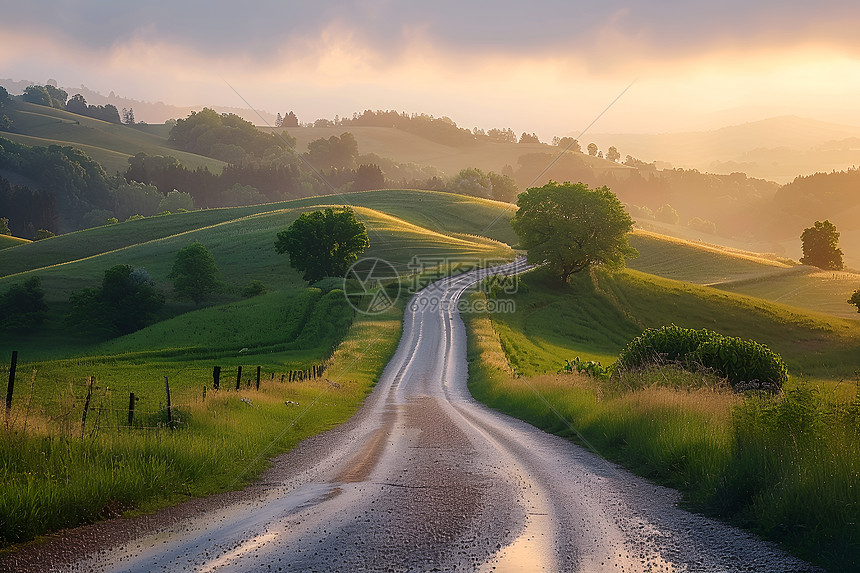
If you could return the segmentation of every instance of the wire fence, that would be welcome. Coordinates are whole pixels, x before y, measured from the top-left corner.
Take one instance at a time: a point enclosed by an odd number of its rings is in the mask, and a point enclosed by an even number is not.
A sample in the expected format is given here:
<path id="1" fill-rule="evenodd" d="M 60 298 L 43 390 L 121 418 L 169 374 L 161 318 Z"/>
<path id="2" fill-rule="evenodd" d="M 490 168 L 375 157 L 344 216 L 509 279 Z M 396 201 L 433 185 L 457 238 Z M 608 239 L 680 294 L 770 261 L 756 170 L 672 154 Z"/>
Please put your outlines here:
<path id="1" fill-rule="evenodd" d="M 0 364 L 0 386 L 5 382 L 5 411 L 4 422 L 6 432 L 58 434 L 84 439 L 106 431 L 147 431 L 176 428 L 186 423 L 189 414 L 210 399 L 228 392 L 258 391 L 272 384 L 287 384 L 323 379 L 327 363 L 314 364 L 307 368 L 264 372 L 261 366 L 197 367 L 170 370 L 170 376 L 161 376 L 162 381 L 133 384 L 123 380 L 123 373 L 113 372 L 62 381 L 57 380 L 56 373 L 42 374 L 36 364 L 18 364 L 18 353 L 14 350 L 9 363 Z M 51 378 L 50 384 L 41 383 L 40 376 Z"/>

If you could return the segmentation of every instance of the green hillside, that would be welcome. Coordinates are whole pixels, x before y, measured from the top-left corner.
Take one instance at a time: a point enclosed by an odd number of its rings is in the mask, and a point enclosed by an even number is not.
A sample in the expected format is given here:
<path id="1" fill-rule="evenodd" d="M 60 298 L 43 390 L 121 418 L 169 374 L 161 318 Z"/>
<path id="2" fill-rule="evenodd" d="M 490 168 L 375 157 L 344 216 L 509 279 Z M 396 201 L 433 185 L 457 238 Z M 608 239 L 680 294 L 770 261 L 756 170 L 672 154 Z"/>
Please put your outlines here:
<path id="1" fill-rule="evenodd" d="M 512 215 L 509 205 L 486 200 L 444 193 L 403 190 L 381 190 L 367 192 L 308 198 L 285 202 L 247 207 L 205 210 L 150 218 L 76 232 L 0 253 L 0 285 L 3 278 L 30 270 L 55 266 L 128 248 L 133 246 L 234 223 L 249 218 L 290 209 L 300 209 L 324 204 L 361 206 L 389 213 L 407 222 L 437 233 L 483 235 L 511 244 L 517 240 L 508 222 Z M 374 225 L 369 223 L 371 243 L 374 238 Z"/>
<path id="2" fill-rule="evenodd" d="M 847 319 L 858 319 L 857 309 L 846 302 L 854 290 L 860 287 L 860 273 L 823 271 L 814 267 L 800 265 L 789 259 L 674 238 L 652 232 L 637 230 L 629 242 L 640 251 L 640 256 L 627 262 L 629 268 L 666 278 L 710 286 L 716 289 L 748 295 L 783 304 Z"/>
<path id="3" fill-rule="evenodd" d="M 614 274 L 597 272 L 594 277 L 584 274 L 575 277 L 571 286 L 560 289 L 552 285 L 542 271 L 531 273 L 524 278 L 527 289 L 515 295 L 516 312 L 495 314 L 493 320 L 513 367 L 525 374 L 554 372 L 575 356 L 611 363 L 623 347 L 646 328 L 672 324 L 689 328 L 706 328 L 731 336 L 753 339 L 766 344 L 783 355 L 793 374 L 831 380 L 853 376 L 860 363 L 856 350 L 860 344 L 860 321 L 837 318 L 743 295 L 658 277 L 632 270 Z"/>
<path id="4" fill-rule="evenodd" d="M 168 130 L 163 126 L 126 126 L 107 122 L 56 109 L 15 100 L 9 107 L 7 115 L 13 120 L 14 132 L 3 132 L 3 137 L 29 146 L 70 145 L 79 148 L 101 164 L 109 174 L 125 171 L 128 167 L 127 158 L 141 152 L 151 155 L 172 155 L 189 168 L 207 167 L 214 172 L 220 172 L 224 162 L 174 149 L 167 139 Z"/>
<path id="5" fill-rule="evenodd" d="M 6 249 L 12 247 L 27 244 L 31 242 L 29 240 L 7 235 L 0 234 L 0 250 Z"/>
<path id="6" fill-rule="evenodd" d="M 86 352 L 88 343 L 65 331 L 62 321 L 69 295 L 79 289 L 98 285 L 106 269 L 118 264 L 146 268 L 161 291 L 170 294 L 171 284 L 167 277 L 175 252 L 195 241 L 202 242 L 213 255 L 227 285 L 227 292 L 219 299 L 225 304 L 252 280 L 262 281 L 269 289 L 279 291 L 303 288 L 301 276 L 290 268 L 288 257 L 276 253 L 273 246 L 277 232 L 285 228 L 303 212 L 329 205 L 353 204 L 358 218 L 366 224 L 372 245 L 363 256 L 385 259 L 406 275 L 417 264 L 433 267 L 448 261 L 472 261 L 478 264 L 512 258 L 512 250 L 503 243 L 475 235 L 498 217 L 497 227 L 509 227 L 504 210 L 492 202 L 439 193 L 424 193 L 413 191 L 381 191 L 342 196 L 343 202 L 331 202 L 332 197 L 322 197 L 260 206 L 202 211 L 154 217 L 76 232 L 0 251 L 0 291 L 34 276 L 40 277 L 47 301 L 52 310 L 42 336 L 15 338 L 17 346 L 40 356 L 61 356 L 69 352 Z M 152 337 L 144 330 L 136 337 L 157 342 L 158 348 L 184 346 L 183 335 L 189 329 L 176 330 L 176 340 L 160 335 Z M 438 216 L 433 230 L 360 203 L 383 206 L 386 194 L 391 196 L 394 210 L 415 221 L 427 222 Z M 180 313 L 198 314 L 190 305 L 168 297 L 164 318 Z M 12 341 L 0 342 L 0 353 L 11 349 Z M 440 216 L 454 211 L 460 214 L 447 221 Z M 46 337 L 53 341 L 47 348 L 42 343 Z M 410 210 L 404 207 L 410 203 L 415 207 Z"/>

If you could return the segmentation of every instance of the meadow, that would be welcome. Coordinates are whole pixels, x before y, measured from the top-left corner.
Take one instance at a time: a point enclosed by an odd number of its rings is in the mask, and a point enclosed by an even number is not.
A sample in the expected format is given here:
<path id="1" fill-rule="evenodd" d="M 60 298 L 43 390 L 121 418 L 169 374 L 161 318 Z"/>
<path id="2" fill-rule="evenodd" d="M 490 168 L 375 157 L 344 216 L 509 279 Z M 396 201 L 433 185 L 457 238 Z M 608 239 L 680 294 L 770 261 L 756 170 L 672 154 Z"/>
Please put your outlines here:
<path id="1" fill-rule="evenodd" d="M 860 323 L 689 283 L 660 278 L 637 271 L 580 273 L 568 286 L 559 286 L 542 270 L 524 275 L 513 314 L 473 315 L 465 316 L 469 335 L 469 384 L 474 396 L 488 405 L 570 439 L 649 478 L 681 490 L 688 507 L 732 521 L 780 543 L 800 555 L 838 571 L 854 569 L 860 561 L 860 498 L 856 486 L 860 477 L 860 380 L 856 377 L 860 367 Z M 613 362 L 619 351 L 645 328 L 673 324 L 691 328 L 704 328 L 762 342 L 783 355 L 792 377 L 779 396 L 735 394 L 721 378 L 704 371 L 689 373 L 669 364 L 601 379 L 563 372 L 564 359 L 600 360 L 605 367 Z"/>

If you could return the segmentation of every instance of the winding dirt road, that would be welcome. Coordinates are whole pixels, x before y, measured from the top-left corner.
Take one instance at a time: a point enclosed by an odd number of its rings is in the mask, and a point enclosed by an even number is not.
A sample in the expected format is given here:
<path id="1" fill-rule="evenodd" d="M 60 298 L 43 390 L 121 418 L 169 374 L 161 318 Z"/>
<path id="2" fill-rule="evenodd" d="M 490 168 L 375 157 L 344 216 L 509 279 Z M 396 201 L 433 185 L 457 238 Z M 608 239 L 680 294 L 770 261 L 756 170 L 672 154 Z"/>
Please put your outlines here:
<path id="1" fill-rule="evenodd" d="M 482 270 L 440 281 L 415 296 L 405 316 L 402 342 L 376 388 L 355 418 L 334 430 L 307 440 L 290 453 L 278 458 L 265 480 L 245 499 L 183 518 L 171 526 L 90 556 L 66 569 L 74 571 L 495 571 L 688 571 L 705 572 L 766 571 L 770 572 L 809 571 L 814 568 L 743 532 L 675 507 L 679 494 L 642 480 L 563 439 L 486 408 L 472 399 L 467 389 L 466 334 L 455 305 L 461 292 L 481 277 Z M 495 270 L 508 273 L 523 269 L 521 261 Z"/>

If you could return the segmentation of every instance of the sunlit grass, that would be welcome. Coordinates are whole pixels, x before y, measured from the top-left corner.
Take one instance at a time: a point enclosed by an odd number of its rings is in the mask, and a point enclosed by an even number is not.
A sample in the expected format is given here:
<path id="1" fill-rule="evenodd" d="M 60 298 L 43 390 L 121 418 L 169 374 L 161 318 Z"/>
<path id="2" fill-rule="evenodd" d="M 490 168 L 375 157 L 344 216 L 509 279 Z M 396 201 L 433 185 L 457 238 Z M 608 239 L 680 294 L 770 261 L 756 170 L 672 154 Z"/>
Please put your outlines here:
<path id="1" fill-rule="evenodd" d="M 533 371 L 550 370 L 560 361 L 535 342 L 542 323 L 475 314 L 465 316 L 469 338 L 469 382 L 472 395 L 490 406 L 578 442 L 603 457 L 615 460 L 640 474 L 679 489 L 690 507 L 736 522 L 781 543 L 802 556 L 841 571 L 854 569 L 860 559 L 860 490 L 860 389 L 850 382 L 826 376 L 831 372 L 845 372 L 846 364 L 834 364 L 832 370 L 814 369 L 817 378 L 794 377 L 779 396 L 744 396 L 732 393 L 726 382 L 706 373 L 689 373 L 668 365 L 642 372 L 628 372 L 604 382 L 578 374 L 513 375 L 509 364 L 534 363 Z M 830 325 L 819 317 L 804 317 L 788 335 L 813 329 L 830 345 L 829 357 L 856 347 L 856 339 L 842 330 L 842 324 Z M 582 298 L 548 290 L 532 279 L 528 292 L 517 296 L 517 301 L 565 299 L 571 310 L 565 315 L 558 300 L 554 312 L 557 324 L 584 308 Z M 759 321 L 755 333 L 776 333 L 793 315 L 776 322 L 768 308 L 753 310 L 742 300 L 747 325 Z M 589 347 L 572 337 L 564 351 L 587 356 Z M 662 311 L 655 300 L 644 300 L 629 310 L 649 308 L 653 314 Z M 682 296 L 675 296 L 674 305 L 666 305 L 672 314 L 685 304 Z M 724 301 L 714 306 L 729 320 Z M 811 364 L 802 356 L 794 356 L 793 364 Z M 631 291 L 612 283 L 617 292 L 630 295 Z M 709 305 L 702 299 L 699 313 Z M 645 313 L 631 314 L 633 320 Z M 504 322 L 506 328 L 493 329 Z"/>

